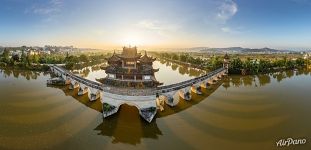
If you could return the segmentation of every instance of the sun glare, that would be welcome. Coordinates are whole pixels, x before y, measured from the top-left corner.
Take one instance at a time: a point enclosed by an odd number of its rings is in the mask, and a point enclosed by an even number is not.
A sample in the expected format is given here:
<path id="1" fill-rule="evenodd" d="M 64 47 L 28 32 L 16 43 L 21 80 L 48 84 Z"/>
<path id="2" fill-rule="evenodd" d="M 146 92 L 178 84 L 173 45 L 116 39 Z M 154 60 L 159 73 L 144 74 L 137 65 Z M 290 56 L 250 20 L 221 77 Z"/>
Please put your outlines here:
<path id="1" fill-rule="evenodd" d="M 139 46 L 145 44 L 143 38 L 137 34 L 125 34 L 127 35 L 120 39 L 122 40 L 120 41 L 123 46 L 123 44 L 130 45 L 134 45 Z"/>

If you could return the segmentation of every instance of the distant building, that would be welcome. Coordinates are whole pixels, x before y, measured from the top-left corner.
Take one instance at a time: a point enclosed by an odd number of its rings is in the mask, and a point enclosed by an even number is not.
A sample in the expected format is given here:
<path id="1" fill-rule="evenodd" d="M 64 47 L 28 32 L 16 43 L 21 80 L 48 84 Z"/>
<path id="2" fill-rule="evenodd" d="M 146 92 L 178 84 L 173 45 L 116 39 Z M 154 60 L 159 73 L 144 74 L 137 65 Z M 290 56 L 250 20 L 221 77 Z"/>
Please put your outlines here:
<path id="1" fill-rule="evenodd" d="M 260 59 L 254 59 L 250 60 L 252 62 L 250 63 L 256 64 L 260 64 Z"/>
<path id="2" fill-rule="evenodd" d="M 16 51 L 12 51 L 11 54 L 12 58 L 14 56 L 18 56 L 16 57 L 21 58 L 22 55 L 22 51 L 20 50 L 14 50 Z"/>
<path id="3" fill-rule="evenodd" d="M 40 54 L 46 54 L 50 55 L 51 53 L 51 51 L 47 50 L 43 51 L 40 51 Z"/>
<path id="4" fill-rule="evenodd" d="M 30 51 L 29 49 L 27 55 L 39 55 L 39 51 L 38 50 L 34 50 L 30 49 Z"/>
<path id="5" fill-rule="evenodd" d="M 303 58 L 306 59 L 310 58 L 311 54 L 309 53 L 305 53 L 307 54 L 304 54 Z"/>
<path id="6" fill-rule="evenodd" d="M 43 52 L 52 53 L 57 53 L 66 54 L 68 52 L 72 52 L 78 49 L 76 48 L 75 48 L 72 46 L 59 46 L 45 45 L 42 50 Z M 48 51 L 50 52 L 47 52 Z"/>

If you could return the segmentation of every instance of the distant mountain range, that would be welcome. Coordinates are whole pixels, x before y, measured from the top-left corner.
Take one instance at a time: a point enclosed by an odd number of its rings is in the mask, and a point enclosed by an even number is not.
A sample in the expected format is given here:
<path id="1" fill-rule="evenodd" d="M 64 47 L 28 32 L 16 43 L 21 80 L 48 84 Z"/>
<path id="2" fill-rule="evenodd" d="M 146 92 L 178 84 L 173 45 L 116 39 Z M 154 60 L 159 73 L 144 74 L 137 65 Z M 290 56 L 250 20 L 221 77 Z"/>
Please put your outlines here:
<path id="1" fill-rule="evenodd" d="M 222 48 L 218 48 L 200 47 L 196 47 L 188 49 L 192 51 L 197 51 L 211 53 L 297 53 L 297 51 L 287 50 L 280 50 L 268 48 L 253 49 L 249 48 L 235 47 Z"/>

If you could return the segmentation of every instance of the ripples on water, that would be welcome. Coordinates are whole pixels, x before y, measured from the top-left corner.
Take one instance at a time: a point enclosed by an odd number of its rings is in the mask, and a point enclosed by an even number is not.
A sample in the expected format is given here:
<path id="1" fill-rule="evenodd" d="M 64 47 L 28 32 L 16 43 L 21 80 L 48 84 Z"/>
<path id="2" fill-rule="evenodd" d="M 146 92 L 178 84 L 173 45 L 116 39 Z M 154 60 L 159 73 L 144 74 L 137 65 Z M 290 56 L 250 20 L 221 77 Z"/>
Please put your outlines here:
<path id="1" fill-rule="evenodd" d="M 294 71 L 254 76 L 231 76 L 221 81 L 210 89 L 205 90 L 203 96 L 193 95 L 194 99 L 189 102 L 181 100 L 178 106 L 172 108 L 167 106 L 163 112 L 158 112 L 157 116 L 150 124 L 140 119 L 137 108 L 123 104 L 118 113 L 106 119 L 102 119 L 100 101 L 89 102 L 87 96 L 77 96 L 77 89 L 72 91 L 65 87 L 46 87 L 46 81 L 50 76 L 46 73 L 37 73 L 29 71 L 0 70 L 0 149 L 110 149 L 158 149 L 162 148 L 179 149 L 276 149 L 275 143 L 280 139 L 289 137 L 310 139 L 311 132 L 310 109 L 310 98 L 311 76 L 309 71 L 305 70 Z M 169 84 L 198 76 L 205 72 L 162 61 L 157 61 L 154 66 L 161 69 L 156 75 L 159 81 Z M 76 72 L 92 80 L 104 76 L 104 72 L 96 65 Z M 310 148 L 310 143 L 302 148 Z"/>

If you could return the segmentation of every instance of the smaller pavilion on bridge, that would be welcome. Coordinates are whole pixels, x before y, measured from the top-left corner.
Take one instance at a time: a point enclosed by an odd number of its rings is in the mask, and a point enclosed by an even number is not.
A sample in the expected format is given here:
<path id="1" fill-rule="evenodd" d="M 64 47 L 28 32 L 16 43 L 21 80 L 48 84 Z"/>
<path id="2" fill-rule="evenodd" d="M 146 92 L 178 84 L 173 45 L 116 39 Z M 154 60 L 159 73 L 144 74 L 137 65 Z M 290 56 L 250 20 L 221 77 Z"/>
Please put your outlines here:
<path id="1" fill-rule="evenodd" d="M 228 73 L 230 61 L 230 58 L 228 54 L 227 53 L 224 55 L 223 68 L 227 69 L 226 70 L 226 73 Z"/>

